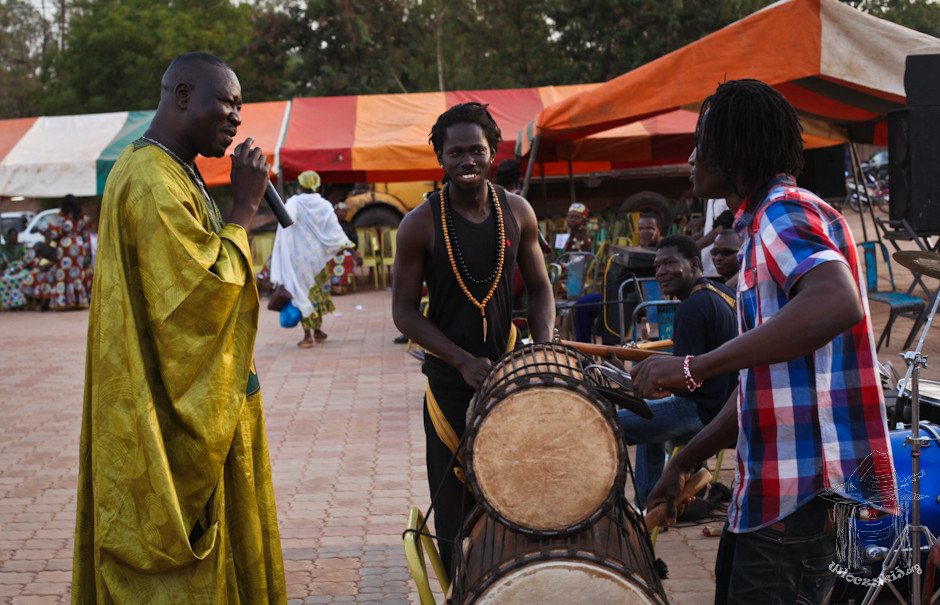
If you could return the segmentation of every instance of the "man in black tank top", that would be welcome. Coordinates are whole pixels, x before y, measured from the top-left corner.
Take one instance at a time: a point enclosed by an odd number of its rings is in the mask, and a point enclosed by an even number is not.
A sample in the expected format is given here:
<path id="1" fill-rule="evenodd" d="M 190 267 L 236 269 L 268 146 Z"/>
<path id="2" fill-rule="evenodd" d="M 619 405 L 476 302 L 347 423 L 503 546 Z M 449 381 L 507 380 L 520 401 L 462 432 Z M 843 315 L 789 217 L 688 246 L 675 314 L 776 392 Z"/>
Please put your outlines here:
<path id="1" fill-rule="evenodd" d="M 398 230 L 393 289 L 393 316 L 397 329 L 427 350 L 422 370 L 429 380 L 424 409 L 428 473 L 438 545 L 446 567 L 452 571 L 454 542 L 474 500 L 464 483 L 459 443 L 464 431 L 468 404 L 493 362 L 517 342 L 511 321 L 513 273 L 518 264 L 528 292 L 528 327 L 534 342 L 549 342 L 554 322 L 554 303 L 544 260 L 538 244 L 536 214 L 525 199 L 489 182 L 488 175 L 502 134 L 484 105 L 469 102 L 444 111 L 432 129 L 430 141 L 449 181 L 405 217 Z M 427 283 L 430 298 L 427 317 L 420 311 L 423 282 Z"/>

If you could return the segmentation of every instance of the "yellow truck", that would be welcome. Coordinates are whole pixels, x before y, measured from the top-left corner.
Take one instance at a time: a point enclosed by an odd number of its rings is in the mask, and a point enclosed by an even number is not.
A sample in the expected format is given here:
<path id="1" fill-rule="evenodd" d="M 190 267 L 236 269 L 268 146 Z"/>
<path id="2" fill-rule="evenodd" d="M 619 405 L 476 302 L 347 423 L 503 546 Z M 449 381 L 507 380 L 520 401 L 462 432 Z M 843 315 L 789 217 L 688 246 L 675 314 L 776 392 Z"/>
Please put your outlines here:
<path id="1" fill-rule="evenodd" d="M 440 185 L 436 181 L 414 181 L 412 182 L 382 183 L 370 184 L 354 188 L 346 198 L 345 202 L 349 208 L 347 218 L 358 228 L 389 225 L 397 226 L 405 214 L 420 204 L 426 194 L 432 192 Z"/>

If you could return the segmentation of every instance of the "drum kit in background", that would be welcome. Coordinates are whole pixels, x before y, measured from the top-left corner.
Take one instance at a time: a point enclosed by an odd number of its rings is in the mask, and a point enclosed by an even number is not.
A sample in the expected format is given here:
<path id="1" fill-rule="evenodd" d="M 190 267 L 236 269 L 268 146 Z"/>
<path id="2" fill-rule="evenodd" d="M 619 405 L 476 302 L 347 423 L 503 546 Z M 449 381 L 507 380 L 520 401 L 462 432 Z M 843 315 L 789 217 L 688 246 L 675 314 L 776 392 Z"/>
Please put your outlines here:
<path id="1" fill-rule="evenodd" d="M 888 587 L 901 603 L 916 605 L 935 602 L 940 596 L 940 588 L 933 585 L 940 548 L 934 532 L 940 533 L 940 411 L 940 383 L 920 379 L 920 370 L 926 366 L 927 356 L 922 354 L 923 344 L 940 302 L 939 289 L 923 328 L 916 350 L 901 354 L 908 368 L 905 376 L 897 384 L 898 393 L 892 418 L 892 426 L 909 419 L 910 427 L 892 431 L 890 437 L 902 517 L 883 517 L 872 520 L 852 520 L 849 530 L 860 542 L 862 565 L 855 569 L 845 569 L 837 585 L 835 602 L 849 598 L 850 603 L 861 601 L 863 605 L 874 603 L 883 588 Z M 917 273 L 940 279 L 940 253 L 921 251 L 898 251 L 892 257 L 901 265 Z"/>
<path id="2" fill-rule="evenodd" d="M 466 481 L 478 503 L 461 530 L 451 602 L 458 604 L 551 604 L 590 603 L 594 605 L 667 604 L 648 533 L 640 514 L 628 504 L 623 494 L 630 463 L 613 403 L 649 417 L 653 415 L 643 400 L 610 382 L 590 359 L 573 348 L 558 344 L 532 344 L 507 354 L 494 364 L 470 406 L 464 442 Z"/>

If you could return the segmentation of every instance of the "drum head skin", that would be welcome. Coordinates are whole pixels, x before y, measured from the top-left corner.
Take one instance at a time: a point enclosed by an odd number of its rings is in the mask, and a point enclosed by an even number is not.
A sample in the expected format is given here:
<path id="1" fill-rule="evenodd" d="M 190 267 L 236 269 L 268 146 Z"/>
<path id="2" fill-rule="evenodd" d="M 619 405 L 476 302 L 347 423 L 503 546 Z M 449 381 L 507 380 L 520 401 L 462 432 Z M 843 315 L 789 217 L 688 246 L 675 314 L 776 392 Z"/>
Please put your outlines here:
<path id="1" fill-rule="evenodd" d="M 480 605 L 530 604 L 535 605 L 570 605 L 574 603 L 588 603 L 592 605 L 654 605 L 661 602 L 648 595 L 643 587 L 608 569 L 580 561 L 541 561 L 514 571 L 501 578 L 473 603 Z"/>
<path id="2" fill-rule="evenodd" d="M 563 530 L 581 523 L 603 507 L 616 484 L 619 461 L 618 439 L 611 422 L 595 404 L 578 392 L 558 387 L 519 389 L 503 399 L 482 419 L 472 446 L 472 463 L 477 487 L 488 504 L 510 523 L 522 528 L 541 531 Z"/>

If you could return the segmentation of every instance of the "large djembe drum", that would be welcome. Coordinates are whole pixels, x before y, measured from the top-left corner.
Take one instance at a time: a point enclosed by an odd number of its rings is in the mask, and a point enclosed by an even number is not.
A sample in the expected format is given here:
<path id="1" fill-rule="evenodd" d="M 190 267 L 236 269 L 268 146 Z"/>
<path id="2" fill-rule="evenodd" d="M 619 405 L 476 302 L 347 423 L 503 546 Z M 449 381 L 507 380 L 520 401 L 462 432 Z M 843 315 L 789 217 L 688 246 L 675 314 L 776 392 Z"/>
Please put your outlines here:
<path id="1" fill-rule="evenodd" d="M 648 536 L 636 512 L 623 502 L 606 511 L 594 524 L 578 532 L 563 538 L 537 537 L 513 531 L 478 508 L 470 516 L 464 527 L 451 603 L 462 605 L 569 605 L 573 603 L 589 603 L 593 605 L 662 605 L 668 601 L 656 570 Z"/>
<path id="2" fill-rule="evenodd" d="M 619 403 L 644 413 L 645 403 L 614 388 L 602 372 L 593 372 L 591 360 L 569 346 L 545 343 L 525 346 L 503 356 L 490 370 L 468 411 L 464 448 L 467 482 L 479 504 L 461 530 L 452 603 L 561 605 L 579 601 L 593 605 L 658 604 L 667 602 L 655 565 L 648 533 L 639 516 L 622 497 L 628 462 L 619 422 L 609 398 L 619 397 Z"/>
<path id="3" fill-rule="evenodd" d="M 570 535 L 591 526 L 622 496 L 626 474 L 626 455 L 620 427 L 613 406 L 599 393 L 597 380 L 584 374 L 591 360 L 569 347 L 545 343 L 526 346 L 507 354 L 494 364 L 482 385 L 469 412 L 464 453 L 467 470 L 467 482 L 486 511 L 512 531 L 545 537 Z"/>

